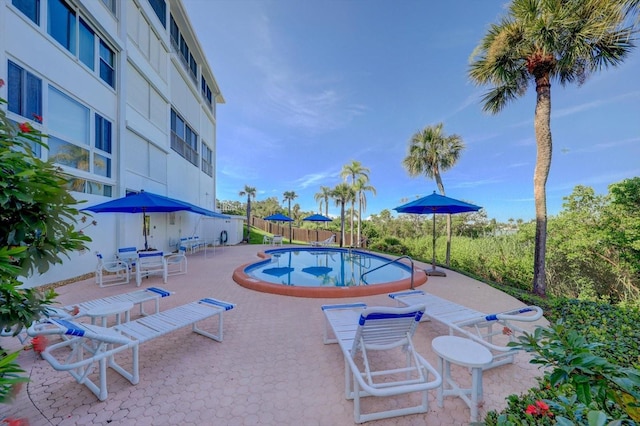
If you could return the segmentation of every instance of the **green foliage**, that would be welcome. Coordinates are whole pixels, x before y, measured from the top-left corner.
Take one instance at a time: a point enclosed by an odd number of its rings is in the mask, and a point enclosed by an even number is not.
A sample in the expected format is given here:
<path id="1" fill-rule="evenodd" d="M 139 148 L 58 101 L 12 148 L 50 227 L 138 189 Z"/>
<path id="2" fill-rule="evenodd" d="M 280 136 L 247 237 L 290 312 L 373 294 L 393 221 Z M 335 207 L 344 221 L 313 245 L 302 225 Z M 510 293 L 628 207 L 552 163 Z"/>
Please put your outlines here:
<path id="1" fill-rule="evenodd" d="M 21 123 L 18 129 L 8 119 L 4 110 L 0 108 L 0 329 L 18 332 L 43 316 L 55 296 L 53 290 L 43 293 L 35 289 L 22 289 L 19 277 L 26 277 L 34 273 L 45 273 L 53 263 L 62 263 L 62 256 L 73 250 L 86 249 L 85 245 L 90 239 L 75 228 L 75 220 L 78 210 L 74 207 L 77 203 L 67 191 L 68 178 L 50 162 L 44 162 L 32 154 L 32 146 L 38 144 L 47 147 L 42 141 L 43 135 L 33 129 L 29 123 Z M 0 356 L 0 402 L 5 402 L 14 384 L 26 380 L 18 375 L 22 372 L 15 362 L 18 353 L 8 355 L 2 352 Z M 0 98 L 0 104 L 7 103 Z M 5 82 L 0 79 L 0 86 Z"/>
<path id="2" fill-rule="evenodd" d="M 404 255 L 408 254 L 408 249 L 399 239 L 391 237 L 387 237 L 375 240 L 369 243 L 369 248 L 372 250 L 386 253 L 394 255 Z"/>
<path id="3" fill-rule="evenodd" d="M 634 424 L 640 420 L 640 372 L 637 367 L 640 357 L 637 332 L 625 339 L 625 335 L 639 319 L 637 311 L 622 310 L 601 303 L 574 301 L 568 309 L 557 309 L 563 318 L 549 328 L 537 328 L 534 333 L 521 336 L 517 344 L 533 355 L 532 363 L 546 367 L 544 377 L 539 380 L 539 388 L 532 388 L 525 395 L 509 395 L 507 408 L 500 413 L 494 411 L 487 414 L 486 425 L 555 424 L 601 425 L 610 424 Z M 552 417 L 534 418 L 526 412 L 528 406 L 542 400 L 549 406 Z M 623 339 L 627 347 L 621 347 L 613 340 Z M 625 351 L 628 357 L 620 357 L 620 351 Z M 600 319 L 592 318 L 597 313 Z M 603 327 L 599 332 L 597 326 Z M 608 331 L 609 337 L 603 335 Z"/>

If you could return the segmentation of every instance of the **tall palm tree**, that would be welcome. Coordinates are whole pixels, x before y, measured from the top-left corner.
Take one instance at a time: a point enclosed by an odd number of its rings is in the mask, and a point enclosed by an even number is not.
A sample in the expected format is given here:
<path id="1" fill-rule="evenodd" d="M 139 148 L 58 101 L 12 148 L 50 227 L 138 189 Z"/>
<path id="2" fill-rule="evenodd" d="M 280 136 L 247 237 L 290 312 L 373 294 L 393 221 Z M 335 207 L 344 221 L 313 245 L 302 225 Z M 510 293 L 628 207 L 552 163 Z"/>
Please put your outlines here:
<path id="1" fill-rule="evenodd" d="M 436 182 L 441 195 L 446 195 L 441 176 L 441 173 L 453 167 L 458 160 L 462 151 L 465 146 L 461 137 L 456 134 L 446 136 L 443 131 L 443 123 L 439 123 L 434 126 L 428 126 L 413 135 L 409 142 L 408 154 L 403 161 L 403 165 L 408 172 L 410 176 L 414 177 L 423 174 L 430 178 L 434 178 Z M 447 215 L 447 232 L 446 265 L 450 266 L 451 228 L 451 215 Z"/>
<path id="2" fill-rule="evenodd" d="M 358 202 L 358 215 L 357 238 L 357 244 L 359 248 L 361 245 L 361 229 L 362 213 L 364 209 L 366 212 L 366 192 L 369 191 L 376 195 L 376 190 L 374 186 L 368 185 L 368 179 L 363 176 L 359 176 L 357 179 L 353 188 L 356 194 L 356 198 Z"/>
<path id="3" fill-rule="evenodd" d="M 351 185 L 352 189 L 355 185 L 357 177 L 364 177 L 368 182 L 370 170 L 362 165 L 359 161 L 352 160 L 352 162 L 343 166 L 341 173 L 341 177 L 348 183 L 348 179 L 351 178 Z M 351 240 L 350 244 L 353 248 L 354 243 L 353 238 L 354 233 L 353 229 L 355 206 L 355 196 L 351 201 L 352 205 L 350 219 L 350 228 Z"/>
<path id="4" fill-rule="evenodd" d="M 298 195 L 294 192 L 296 191 L 285 191 L 283 195 L 284 199 L 284 201 L 288 201 L 288 215 L 291 219 L 291 201 L 298 197 Z M 289 225 L 289 242 L 291 245 L 292 241 L 292 223 L 290 220 Z"/>
<path id="5" fill-rule="evenodd" d="M 320 186 L 320 192 L 316 193 L 314 196 L 315 201 L 319 203 L 320 211 L 322 214 L 322 206 L 324 201 L 325 208 L 324 215 L 328 217 L 329 199 L 330 201 L 332 189 L 326 186 Z"/>
<path id="6" fill-rule="evenodd" d="M 247 196 L 247 206 L 246 210 L 247 218 L 247 233 L 245 239 L 246 242 L 249 243 L 250 235 L 250 227 L 251 205 L 251 198 L 255 199 L 256 193 L 256 188 L 245 185 L 244 190 L 240 191 L 239 194 L 241 196 Z"/>
<path id="7" fill-rule="evenodd" d="M 331 197 L 335 200 L 336 204 L 340 206 L 341 212 L 341 232 L 340 247 L 344 246 L 343 245 L 345 234 L 344 228 L 345 216 L 345 205 L 349 202 L 354 198 L 354 192 L 352 188 L 349 184 L 345 183 L 340 183 L 333 189 L 331 193 Z"/>
<path id="8" fill-rule="evenodd" d="M 552 137 L 550 124 L 551 110 L 551 84 L 554 80 L 562 85 L 575 82 L 581 84 L 593 73 L 609 66 L 619 65 L 633 48 L 634 25 L 627 18 L 628 9 L 639 7 L 638 1 L 620 0 L 575 0 L 557 1 L 535 0 L 513 0 L 505 17 L 497 24 L 493 24 L 474 52 L 470 65 L 469 76 L 476 84 L 492 86 L 482 98 L 484 110 L 494 114 L 499 112 L 509 103 L 524 95 L 531 84 L 536 89 L 536 104 L 533 122 L 537 148 L 537 155 L 533 178 L 536 221 L 533 291 L 539 295 L 546 295 L 545 265 L 547 228 L 546 183 L 552 160 Z"/>

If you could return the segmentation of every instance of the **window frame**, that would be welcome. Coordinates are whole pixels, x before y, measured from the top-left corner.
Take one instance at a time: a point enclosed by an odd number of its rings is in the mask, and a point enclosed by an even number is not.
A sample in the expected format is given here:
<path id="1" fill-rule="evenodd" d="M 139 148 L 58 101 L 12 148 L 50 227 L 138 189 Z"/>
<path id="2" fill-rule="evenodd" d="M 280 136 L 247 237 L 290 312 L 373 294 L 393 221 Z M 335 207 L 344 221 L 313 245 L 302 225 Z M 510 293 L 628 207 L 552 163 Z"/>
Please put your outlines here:
<path id="1" fill-rule="evenodd" d="M 40 0 L 12 0 L 11 2 L 12 6 L 18 10 L 24 15 L 32 21 L 35 25 L 40 26 L 41 14 L 40 8 L 41 6 Z M 25 6 L 31 6 L 32 5 L 33 11 L 28 11 Z M 29 12 L 33 12 L 34 16 L 30 16 Z"/>
<path id="2" fill-rule="evenodd" d="M 42 120 L 43 100 L 42 79 L 22 66 L 10 60 L 7 61 L 9 79 L 8 77 L 8 111 L 27 119 L 40 123 Z M 11 70 L 12 66 L 20 75 L 18 100 L 19 106 L 18 110 L 14 109 L 16 103 L 12 103 L 12 88 L 14 87 L 15 77 L 11 77 Z M 37 82 L 38 90 L 35 101 L 35 105 L 30 105 L 30 98 L 29 94 L 34 90 L 30 83 Z M 35 107 L 35 111 L 27 111 L 33 107 Z"/>

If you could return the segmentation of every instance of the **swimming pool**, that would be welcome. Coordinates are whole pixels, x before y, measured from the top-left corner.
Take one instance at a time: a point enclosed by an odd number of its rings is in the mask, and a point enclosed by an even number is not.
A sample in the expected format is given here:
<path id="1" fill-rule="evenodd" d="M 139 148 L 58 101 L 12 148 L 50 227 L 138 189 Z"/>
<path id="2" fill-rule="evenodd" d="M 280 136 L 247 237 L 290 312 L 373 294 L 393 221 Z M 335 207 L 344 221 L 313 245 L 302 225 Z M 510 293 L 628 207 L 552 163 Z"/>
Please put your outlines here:
<path id="1" fill-rule="evenodd" d="M 286 248 L 269 250 L 257 254 L 266 260 L 240 266 L 234 271 L 233 279 L 242 286 L 255 290 L 271 293 L 302 297 L 325 297 L 329 298 L 374 295 L 412 288 L 411 275 L 411 267 L 406 260 L 402 263 L 398 262 L 376 269 L 393 259 L 360 250 L 333 248 L 306 248 Z M 414 269 L 413 282 L 414 288 L 427 282 L 426 274 L 422 270 Z"/>

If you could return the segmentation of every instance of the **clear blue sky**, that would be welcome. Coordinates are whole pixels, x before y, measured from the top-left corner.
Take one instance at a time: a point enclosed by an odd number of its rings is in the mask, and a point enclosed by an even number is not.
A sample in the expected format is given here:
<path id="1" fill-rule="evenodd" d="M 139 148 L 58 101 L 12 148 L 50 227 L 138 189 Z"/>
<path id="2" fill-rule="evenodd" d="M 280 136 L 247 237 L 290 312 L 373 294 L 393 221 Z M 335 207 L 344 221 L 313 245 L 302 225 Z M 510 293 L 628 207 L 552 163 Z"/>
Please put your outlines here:
<path id="1" fill-rule="evenodd" d="M 447 195 L 485 207 L 489 217 L 506 222 L 509 218 L 529 220 L 535 218 L 532 177 L 536 158 L 533 123 L 535 89 L 495 116 L 483 112 L 480 98 L 487 88 L 476 87 L 468 78 L 469 57 L 491 24 L 504 14 L 505 1 L 343 0 L 319 1 L 279 0 L 184 0 L 185 7 L 226 101 L 217 108 L 217 199 L 222 200 L 245 200 L 237 194 L 247 185 L 257 188 L 257 200 L 275 196 L 282 202 L 284 191 L 295 191 L 302 210 L 319 210 L 313 196 L 323 187 L 339 184 L 341 167 L 355 159 L 370 169 L 370 184 L 377 189 L 377 196 L 368 193 L 366 216 L 436 191 L 435 182 L 424 177 L 410 178 L 402 165 L 411 135 L 427 126 L 443 122 L 445 134 L 459 134 L 467 146 L 456 166 L 442 175 Z M 593 75 L 582 87 L 552 85 L 552 128 L 554 152 L 547 190 L 549 215 L 559 213 L 563 199 L 579 184 L 593 187 L 599 193 L 606 193 L 609 184 L 640 174 L 640 49 L 636 49 L 623 65 Z M 338 215 L 340 210 L 332 204 L 329 214 Z"/>

